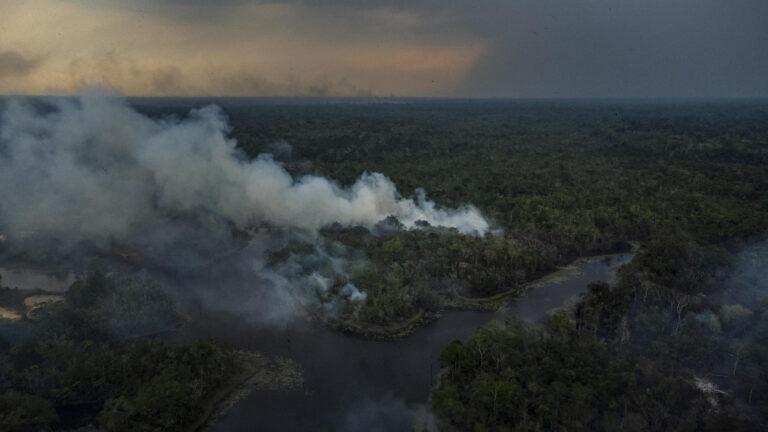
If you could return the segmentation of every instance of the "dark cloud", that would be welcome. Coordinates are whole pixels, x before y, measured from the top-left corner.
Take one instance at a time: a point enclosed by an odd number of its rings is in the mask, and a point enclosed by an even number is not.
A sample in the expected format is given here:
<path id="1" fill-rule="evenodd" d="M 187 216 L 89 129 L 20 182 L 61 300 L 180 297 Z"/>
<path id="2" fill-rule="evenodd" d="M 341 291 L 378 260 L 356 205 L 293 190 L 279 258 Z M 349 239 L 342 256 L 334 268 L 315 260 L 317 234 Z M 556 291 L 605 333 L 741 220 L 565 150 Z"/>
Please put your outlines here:
<path id="1" fill-rule="evenodd" d="M 212 94 L 224 96 L 247 95 L 280 96 L 302 96 L 321 97 L 334 96 L 357 97 L 371 97 L 376 95 L 371 89 L 357 86 L 346 79 L 339 79 L 317 78 L 310 80 L 303 80 L 295 76 L 286 76 L 277 81 L 247 70 L 240 70 L 233 73 L 223 73 L 219 72 L 210 76 L 210 83 Z"/>
<path id="2" fill-rule="evenodd" d="M 9 51 L 0 51 L 0 78 L 11 76 L 22 76 L 27 74 L 39 66 L 39 60 L 26 57 L 19 52 L 7 50 Z"/>
<path id="3" fill-rule="evenodd" d="M 221 20 L 222 26 L 237 7 L 254 3 L 274 3 L 288 5 L 299 11 L 281 25 L 305 37 L 333 39 L 344 38 L 369 41 L 449 41 L 479 39 L 487 44 L 482 57 L 459 85 L 446 91 L 446 95 L 524 97 L 768 97 L 768 0 L 476 0 L 272 0 L 268 1 L 138 0 L 130 3 L 111 0 L 113 4 L 186 19 Z M 398 25 L 396 14 L 384 19 L 365 20 L 366 13 L 383 9 L 402 12 L 418 17 L 415 25 Z"/>
<path id="4" fill-rule="evenodd" d="M 768 2 L 761 0 L 738 0 L 727 2 L 716 0 L 575 1 L 565 0 L 538 1 L 522 0 L 466 14 L 466 25 L 493 42 L 491 49 L 470 74 L 458 93 L 485 96 L 564 97 L 669 97 L 768 96 L 768 29 L 763 18 L 768 16 Z"/>
<path id="5" fill-rule="evenodd" d="M 180 69 L 176 67 L 167 67 L 169 68 L 164 68 L 153 71 L 151 75 L 152 87 L 154 91 L 160 94 L 176 94 L 183 93 L 183 75 Z"/>

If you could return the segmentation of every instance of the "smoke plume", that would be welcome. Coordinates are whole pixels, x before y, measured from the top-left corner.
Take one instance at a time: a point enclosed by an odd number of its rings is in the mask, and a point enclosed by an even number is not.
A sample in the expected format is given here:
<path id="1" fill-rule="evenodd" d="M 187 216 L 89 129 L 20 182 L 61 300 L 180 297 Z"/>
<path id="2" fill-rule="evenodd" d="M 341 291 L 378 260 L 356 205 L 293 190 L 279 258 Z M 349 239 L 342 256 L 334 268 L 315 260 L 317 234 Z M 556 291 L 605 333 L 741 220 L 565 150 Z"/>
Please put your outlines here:
<path id="1" fill-rule="evenodd" d="M 467 235 L 485 235 L 490 225 L 475 207 L 469 205 L 456 209 L 440 208 L 419 190 L 414 198 L 402 198 L 392 181 L 380 173 L 365 173 L 347 189 L 319 175 L 294 178 L 269 153 L 249 159 L 229 136 L 230 129 L 223 111 L 214 105 L 191 111 L 186 118 L 151 118 L 138 112 L 120 98 L 89 94 L 76 98 L 28 99 L 8 100 L 0 115 L 0 250 L 45 265 L 61 261 L 69 266 L 75 261 L 82 271 L 92 266 L 91 257 L 104 257 L 113 264 L 129 262 L 143 269 L 156 269 L 166 285 L 194 292 L 207 306 L 258 317 L 260 321 L 280 322 L 294 315 L 297 304 L 318 303 L 330 314 L 341 308 L 353 311 L 367 296 L 348 280 L 350 266 L 366 262 L 343 251 L 330 254 L 318 230 L 330 224 L 370 227 L 374 232 L 397 218 L 393 229 L 416 229 L 427 225 L 454 228 Z M 295 256 L 271 268 L 266 259 L 270 252 L 285 247 L 288 238 L 298 235 L 315 249 L 309 255 Z M 277 143 L 278 157 L 289 157 L 292 150 L 287 143 Z"/>
<path id="2" fill-rule="evenodd" d="M 135 111 L 119 98 L 87 95 L 76 99 L 53 99 L 40 107 L 24 101 L 10 101 L 2 114 L 0 134 L 0 229 L 10 240 L 31 234 L 73 243 L 86 241 L 102 247 L 118 242 L 146 237 L 174 237 L 174 229 L 166 230 L 179 219 L 191 220 L 214 231 L 225 222 L 242 229 L 265 224 L 313 231 L 332 223 L 372 226 L 391 214 L 407 228 L 413 228 L 417 221 L 424 220 L 435 226 L 453 227 L 463 233 L 483 235 L 490 226 L 476 208 L 441 209 L 421 195 L 415 199 L 401 198 L 392 181 L 380 173 L 363 174 L 350 188 L 343 188 L 323 177 L 313 176 L 294 178 L 268 154 L 250 160 L 237 148 L 236 141 L 228 137 L 229 127 L 222 111 L 214 105 L 191 111 L 186 119 L 152 119 Z"/>

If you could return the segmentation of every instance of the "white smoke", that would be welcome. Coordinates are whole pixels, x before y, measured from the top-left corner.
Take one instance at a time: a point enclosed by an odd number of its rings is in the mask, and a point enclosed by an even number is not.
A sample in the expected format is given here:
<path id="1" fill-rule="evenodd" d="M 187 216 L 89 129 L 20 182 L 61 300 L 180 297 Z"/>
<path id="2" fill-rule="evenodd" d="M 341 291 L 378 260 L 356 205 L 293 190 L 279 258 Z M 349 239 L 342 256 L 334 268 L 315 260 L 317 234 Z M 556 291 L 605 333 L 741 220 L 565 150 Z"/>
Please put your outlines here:
<path id="1" fill-rule="evenodd" d="M 421 193 L 416 200 L 401 197 L 392 181 L 380 173 L 364 174 L 350 188 L 343 188 L 323 177 L 313 176 L 294 178 L 267 154 L 250 160 L 237 148 L 236 141 L 228 137 L 229 127 L 221 110 L 216 105 L 193 110 L 186 119 L 152 119 L 137 112 L 119 98 L 85 94 L 77 99 L 53 99 L 42 108 L 23 101 L 9 101 L 0 119 L 0 231 L 13 238 L 29 233 L 42 233 L 45 237 L 74 242 L 86 241 L 103 246 L 153 232 L 164 232 L 176 219 L 194 217 L 202 224 L 219 225 L 223 219 L 242 229 L 260 224 L 314 230 L 336 222 L 346 226 L 361 225 L 370 227 L 390 215 L 395 217 L 407 228 L 413 228 L 420 219 L 434 226 L 453 227 L 466 234 L 483 235 L 489 230 L 489 224 L 476 208 L 470 205 L 455 209 L 440 209 Z"/>

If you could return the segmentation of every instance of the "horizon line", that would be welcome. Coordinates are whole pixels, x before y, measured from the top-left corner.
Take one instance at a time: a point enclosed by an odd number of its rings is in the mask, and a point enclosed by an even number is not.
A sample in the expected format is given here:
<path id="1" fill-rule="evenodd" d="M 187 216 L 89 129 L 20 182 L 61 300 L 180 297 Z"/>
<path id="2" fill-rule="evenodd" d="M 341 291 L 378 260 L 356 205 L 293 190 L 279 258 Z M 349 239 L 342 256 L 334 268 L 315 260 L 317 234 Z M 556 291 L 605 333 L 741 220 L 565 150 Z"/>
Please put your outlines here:
<path id="1" fill-rule="evenodd" d="M 342 100 L 409 100 L 464 101 L 604 101 L 641 101 L 645 102 L 664 101 L 768 101 L 768 95 L 746 96 L 733 95 L 721 96 L 586 96 L 405 96 L 389 95 L 385 96 L 369 95 L 358 95 L 354 96 L 344 95 L 192 95 L 134 95 L 112 94 L 107 93 L 99 96 L 110 98 L 139 99 L 279 99 Z M 79 98 L 84 93 L 66 94 L 26 94 L 0 93 L 0 98 Z"/>

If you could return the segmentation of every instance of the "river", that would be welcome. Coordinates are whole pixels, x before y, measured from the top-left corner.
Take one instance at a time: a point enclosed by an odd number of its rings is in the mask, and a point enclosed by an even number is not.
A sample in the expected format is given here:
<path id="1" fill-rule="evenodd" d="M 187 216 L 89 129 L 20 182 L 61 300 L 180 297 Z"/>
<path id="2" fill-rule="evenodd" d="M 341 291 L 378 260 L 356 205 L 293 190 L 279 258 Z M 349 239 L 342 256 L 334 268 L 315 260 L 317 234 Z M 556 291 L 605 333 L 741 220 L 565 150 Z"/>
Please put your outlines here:
<path id="1" fill-rule="evenodd" d="M 574 302 L 590 281 L 611 281 L 617 269 L 632 258 L 631 253 L 584 259 L 547 277 L 527 294 L 497 312 L 447 311 L 440 319 L 405 338 L 389 341 L 371 341 L 345 335 L 317 325 L 301 322 L 282 328 L 268 328 L 248 324 L 235 316 L 203 312 L 204 316 L 196 317 L 193 331 L 197 337 L 217 337 L 238 348 L 290 356 L 303 366 L 306 383 L 301 391 L 285 392 L 253 392 L 224 413 L 209 429 L 215 432 L 258 431 L 413 431 L 414 418 L 426 416 L 425 403 L 439 367 L 439 353 L 451 340 L 468 338 L 477 328 L 495 320 L 517 318 L 531 322 L 540 320 L 554 309 Z"/>
<path id="2" fill-rule="evenodd" d="M 291 357 L 303 367 L 305 382 L 300 391 L 252 392 L 222 414 L 209 428 L 214 432 L 260 431 L 412 431 L 415 418 L 430 422 L 425 405 L 439 368 L 439 353 L 451 340 L 468 338 L 478 328 L 494 320 L 519 319 L 530 322 L 541 320 L 552 310 L 575 302 L 588 283 L 596 280 L 611 281 L 619 267 L 632 259 L 632 253 L 582 259 L 542 279 L 525 295 L 512 301 L 498 312 L 448 311 L 439 319 L 404 338 L 388 341 L 373 341 L 349 336 L 313 323 L 295 319 L 289 325 L 267 326 L 250 322 L 240 314 L 211 311 L 208 307 L 197 310 L 179 339 L 217 338 L 239 349 L 256 351 Z M 20 267 L 0 268 L 4 285 L 27 289 L 42 289 L 63 292 L 76 276 L 70 272 L 48 272 Z"/>

